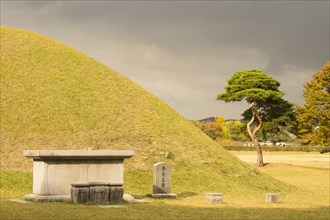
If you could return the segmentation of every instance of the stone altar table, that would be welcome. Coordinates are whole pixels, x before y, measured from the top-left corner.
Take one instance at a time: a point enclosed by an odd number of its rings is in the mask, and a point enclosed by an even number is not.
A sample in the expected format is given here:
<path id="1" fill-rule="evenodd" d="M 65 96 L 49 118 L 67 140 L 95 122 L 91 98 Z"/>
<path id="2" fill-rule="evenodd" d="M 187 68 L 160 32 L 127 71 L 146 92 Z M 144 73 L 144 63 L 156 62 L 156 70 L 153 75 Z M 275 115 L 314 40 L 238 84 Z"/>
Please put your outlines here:
<path id="1" fill-rule="evenodd" d="M 33 159 L 33 194 L 29 194 L 25 198 L 37 201 L 45 201 L 70 200 L 70 193 L 71 183 L 76 182 L 104 182 L 124 184 L 123 176 L 124 170 L 124 159 L 128 159 L 134 155 L 134 151 L 130 150 L 97 150 L 93 151 L 81 150 L 25 150 L 23 152 L 26 157 Z"/>

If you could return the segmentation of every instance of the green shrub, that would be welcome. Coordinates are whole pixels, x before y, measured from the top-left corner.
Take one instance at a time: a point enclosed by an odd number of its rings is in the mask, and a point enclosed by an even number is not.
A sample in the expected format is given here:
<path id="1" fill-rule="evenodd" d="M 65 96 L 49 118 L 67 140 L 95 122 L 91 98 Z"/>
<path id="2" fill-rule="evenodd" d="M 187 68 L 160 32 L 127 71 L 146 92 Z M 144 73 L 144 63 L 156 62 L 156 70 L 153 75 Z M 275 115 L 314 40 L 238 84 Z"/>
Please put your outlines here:
<path id="1" fill-rule="evenodd" d="M 330 147 L 328 147 L 330 146 L 326 147 L 320 150 L 319 152 L 322 154 L 329 152 L 330 152 Z"/>

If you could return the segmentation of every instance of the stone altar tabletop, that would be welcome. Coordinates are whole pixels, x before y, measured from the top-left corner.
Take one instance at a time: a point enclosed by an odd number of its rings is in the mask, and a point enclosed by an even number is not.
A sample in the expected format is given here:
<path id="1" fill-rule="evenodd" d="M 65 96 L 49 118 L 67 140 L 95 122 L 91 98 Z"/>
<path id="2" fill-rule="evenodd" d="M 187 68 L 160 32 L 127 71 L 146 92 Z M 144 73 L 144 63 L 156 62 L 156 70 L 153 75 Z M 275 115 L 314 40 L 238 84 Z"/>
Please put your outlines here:
<path id="1" fill-rule="evenodd" d="M 130 150 L 25 150 L 23 152 L 26 157 L 33 159 L 33 195 L 57 198 L 59 196 L 69 196 L 70 194 L 71 183 L 76 182 L 104 182 L 124 184 L 123 176 L 124 170 L 124 159 L 128 159 L 134 155 L 134 151 Z"/>

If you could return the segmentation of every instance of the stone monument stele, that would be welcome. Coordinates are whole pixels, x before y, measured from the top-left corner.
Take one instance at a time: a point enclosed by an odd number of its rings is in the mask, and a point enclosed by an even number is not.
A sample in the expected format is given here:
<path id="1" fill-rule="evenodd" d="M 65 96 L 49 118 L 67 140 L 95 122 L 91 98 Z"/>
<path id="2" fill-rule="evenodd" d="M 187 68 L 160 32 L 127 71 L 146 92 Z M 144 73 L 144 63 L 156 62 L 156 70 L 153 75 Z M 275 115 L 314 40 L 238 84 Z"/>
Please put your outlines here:
<path id="1" fill-rule="evenodd" d="M 171 193 L 171 165 L 163 162 L 160 162 L 153 165 L 153 193 L 150 195 L 153 197 L 176 197 L 177 195 L 173 193 Z"/>

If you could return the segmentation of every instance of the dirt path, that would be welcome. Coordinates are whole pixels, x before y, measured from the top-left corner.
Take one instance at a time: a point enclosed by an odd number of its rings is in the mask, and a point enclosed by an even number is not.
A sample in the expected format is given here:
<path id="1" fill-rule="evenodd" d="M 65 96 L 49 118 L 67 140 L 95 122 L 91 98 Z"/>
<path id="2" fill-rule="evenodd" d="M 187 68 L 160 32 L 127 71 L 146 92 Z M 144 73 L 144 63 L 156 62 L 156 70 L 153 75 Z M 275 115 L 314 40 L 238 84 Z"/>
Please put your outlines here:
<path id="1" fill-rule="evenodd" d="M 328 154 L 323 155 L 321 154 L 299 154 L 281 155 L 283 154 L 277 155 L 275 153 L 271 155 L 267 154 L 264 154 L 264 163 L 281 163 L 297 165 L 313 166 L 320 167 L 326 167 L 330 168 L 330 155 Z M 255 163 L 256 159 L 256 154 L 254 155 L 243 155 L 239 153 L 234 153 L 238 158 L 245 162 L 250 163 Z"/>

